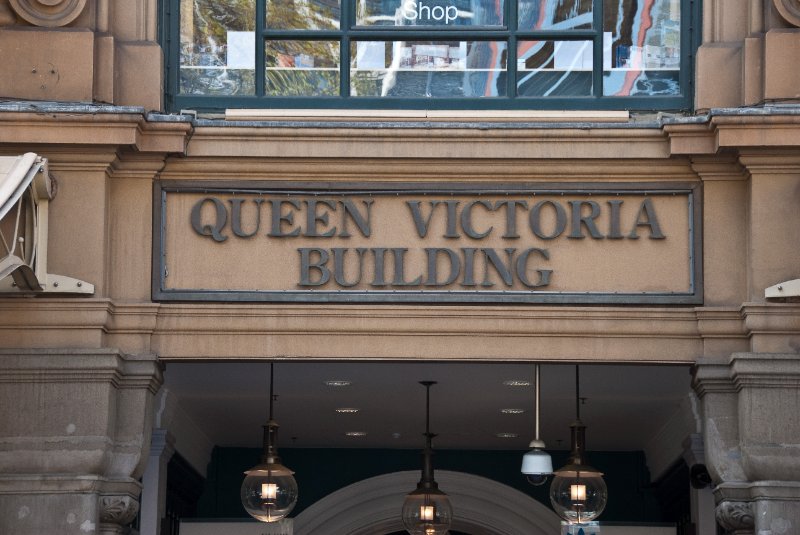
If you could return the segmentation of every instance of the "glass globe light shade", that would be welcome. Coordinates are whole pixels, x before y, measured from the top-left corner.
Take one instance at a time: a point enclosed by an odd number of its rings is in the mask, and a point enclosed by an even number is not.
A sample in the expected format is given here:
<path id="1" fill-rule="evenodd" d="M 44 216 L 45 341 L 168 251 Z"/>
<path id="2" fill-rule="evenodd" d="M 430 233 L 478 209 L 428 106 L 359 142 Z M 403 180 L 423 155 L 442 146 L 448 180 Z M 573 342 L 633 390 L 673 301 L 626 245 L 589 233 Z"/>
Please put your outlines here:
<path id="1" fill-rule="evenodd" d="M 402 519 L 406 530 L 412 535 L 443 535 L 447 533 L 452 523 L 452 507 L 446 494 L 436 489 L 417 489 L 406 496 L 402 511 Z"/>
<path id="2" fill-rule="evenodd" d="M 246 476 L 241 487 L 240 494 L 242 503 L 246 511 L 253 517 L 262 522 L 276 522 L 287 516 L 295 506 L 298 496 L 298 487 L 292 471 L 280 464 L 271 463 L 259 465 L 245 472 Z"/>
<path id="3" fill-rule="evenodd" d="M 532 450 L 524 454 L 521 468 L 521 472 L 527 476 L 527 480 L 533 485 L 541 485 L 545 483 L 549 475 L 553 473 L 552 461 L 550 455 L 535 446 Z"/>
<path id="4" fill-rule="evenodd" d="M 602 513 L 606 505 L 608 496 L 607 487 L 602 477 L 602 473 L 590 468 L 588 471 L 562 470 L 557 471 L 551 486 L 550 493 L 551 502 L 556 513 L 569 523 L 584 523 L 592 521 Z"/>

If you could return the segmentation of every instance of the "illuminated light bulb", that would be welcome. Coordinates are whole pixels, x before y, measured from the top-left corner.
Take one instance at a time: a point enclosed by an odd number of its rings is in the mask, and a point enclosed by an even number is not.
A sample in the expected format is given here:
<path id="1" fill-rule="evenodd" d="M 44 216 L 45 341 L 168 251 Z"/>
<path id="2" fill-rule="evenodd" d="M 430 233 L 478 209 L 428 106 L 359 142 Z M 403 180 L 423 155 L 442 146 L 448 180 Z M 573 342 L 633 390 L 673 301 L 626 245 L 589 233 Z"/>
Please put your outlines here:
<path id="1" fill-rule="evenodd" d="M 273 499 L 277 498 L 277 484 L 273 483 L 262 483 L 261 488 L 261 495 L 262 499 Z"/>
<path id="2" fill-rule="evenodd" d="M 570 486 L 570 496 L 572 501 L 586 501 L 586 485 L 578 484 L 574 484 Z"/>
<path id="3" fill-rule="evenodd" d="M 424 521 L 433 521 L 435 514 L 434 506 L 426 505 L 420 506 L 420 519 Z"/>

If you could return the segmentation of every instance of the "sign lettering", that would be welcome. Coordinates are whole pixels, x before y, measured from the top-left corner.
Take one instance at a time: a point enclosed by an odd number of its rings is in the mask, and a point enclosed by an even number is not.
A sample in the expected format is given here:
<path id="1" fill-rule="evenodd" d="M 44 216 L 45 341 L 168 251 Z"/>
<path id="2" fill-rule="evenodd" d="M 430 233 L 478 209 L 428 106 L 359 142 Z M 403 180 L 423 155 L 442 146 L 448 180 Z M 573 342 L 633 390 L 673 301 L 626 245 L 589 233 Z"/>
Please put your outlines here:
<path id="1" fill-rule="evenodd" d="M 162 281 L 163 292 L 235 291 L 273 299 L 278 292 L 296 297 L 325 294 L 325 300 L 341 300 L 336 292 L 382 295 L 415 295 L 422 300 L 456 300 L 503 292 L 522 302 L 544 293 L 554 302 L 579 302 L 588 297 L 623 295 L 679 296 L 685 302 L 697 302 L 699 265 L 693 234 L 699 222 L 693 208 L 694 187 L 677 190 L 578 190 L 550 191 L 526 190 L 503 193 L 488 189 L 446 194 L 432 190 L 361 191 L 277 190 L 160 190 L 164 198 L 162 260 L 171 280 Z"/>

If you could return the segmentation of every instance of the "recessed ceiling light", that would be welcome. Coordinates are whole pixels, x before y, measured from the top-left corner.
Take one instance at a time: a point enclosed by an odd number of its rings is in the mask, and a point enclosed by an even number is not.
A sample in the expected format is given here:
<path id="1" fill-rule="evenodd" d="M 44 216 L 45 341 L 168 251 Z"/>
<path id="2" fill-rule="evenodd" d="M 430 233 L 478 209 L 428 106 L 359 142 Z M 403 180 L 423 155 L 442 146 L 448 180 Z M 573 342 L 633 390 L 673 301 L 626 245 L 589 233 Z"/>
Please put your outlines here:
<path id="1" fill-rule="evenodd" d="M 359 412 L 360 409 L 356 408 L 350 408 L 344 407 L 346 408 L 337 408 L 334 410 L 338 413 L 343 413 L 350 414 Z"/>
<path id="2" fill-rule="evenodd" d="M 351 381 L 347 380 L 328 380 L 324 381 L 325 386 L 334 387 L 343 387 L 352 385 Z"/>
<path id="3" fill-rule="evenodd" d="M 521 414 L 525 412 L 525 409 L 515 408 L 502 408 L 504 409 L 500 409 L 500 412 L 504 414 Z"/>
<path id="4" fill-rule="evenodd" d="M 503 432 L 502 433 L 498 433 L 495 435 L 499 438 L 517 438 L 519 435 L 517 433 L 513 433 Z"/>
<path id="5" fill-rule="evenodd" d="M 512 380 L 507 380 L 503 382 L 503 385 L 508 386 L 515 386 L 524 387 L 531 386 L 531 382 L 527 380 L 518 380 L 514 379 Z"/>
<path id="6" fill-rule="evenodd" d="M 362 437 L 367 435 L 367 432 L 363 431 L 350 431 L 345 433 L 346 436 L 353 437 Z"/>

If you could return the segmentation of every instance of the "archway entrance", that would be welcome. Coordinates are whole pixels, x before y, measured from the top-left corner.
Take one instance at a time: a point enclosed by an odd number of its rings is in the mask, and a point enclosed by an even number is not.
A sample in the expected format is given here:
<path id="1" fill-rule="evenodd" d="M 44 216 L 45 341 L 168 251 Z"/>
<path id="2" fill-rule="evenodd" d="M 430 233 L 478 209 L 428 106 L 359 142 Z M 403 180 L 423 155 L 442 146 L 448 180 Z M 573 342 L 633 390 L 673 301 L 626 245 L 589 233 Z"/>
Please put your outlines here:
<path id="1" fill-rule="evenodd" d="M 436 474 L 437 481 L 450 498 L 454 510 L 452 531 L 472 535 L 551 535 L 560 529 L 559 519 L 549 508 L 519 491 L 490 479 L 461 472 L 438 470 Z M 389 535 L 396 532 L 405 532 L 399 515 L 405 495 L 414 488 L 419 478 L 419 471 L 402 471 L 370 478 L 351 485 L 333 493 L 308 508 L 295 518 L 294 535 Z"/>

